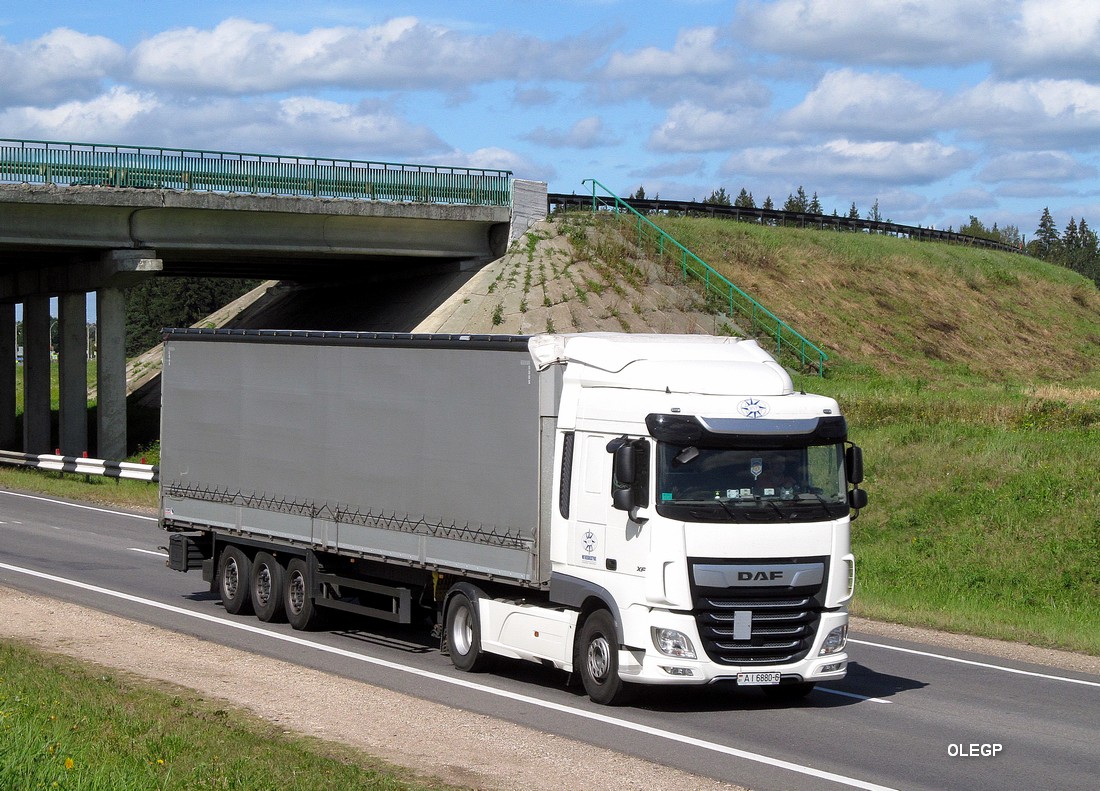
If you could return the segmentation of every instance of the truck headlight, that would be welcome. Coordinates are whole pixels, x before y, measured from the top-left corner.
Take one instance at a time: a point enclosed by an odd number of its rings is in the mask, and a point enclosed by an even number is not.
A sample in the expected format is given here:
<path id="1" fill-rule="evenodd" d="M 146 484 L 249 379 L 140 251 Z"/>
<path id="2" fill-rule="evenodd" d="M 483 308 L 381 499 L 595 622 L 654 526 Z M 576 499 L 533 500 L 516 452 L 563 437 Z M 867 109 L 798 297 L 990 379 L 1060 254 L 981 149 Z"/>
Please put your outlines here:
<path id="1" fill-rule="evenodd" d="M 846 645 L 847 625 L 843 625 L 832 629 L 825 639 L 819 652 L 819 656 L 830 655 L 842 651 Z"/>
<path id="2" fill-rule="evenodd" d="M 696 659 L 696 653 L 692 642 L 688 636 L 682 632 L 668 628 L 653 627 L 651 630 L 654 643 L 660 652 L 668 656 L 685 659 Z"/>

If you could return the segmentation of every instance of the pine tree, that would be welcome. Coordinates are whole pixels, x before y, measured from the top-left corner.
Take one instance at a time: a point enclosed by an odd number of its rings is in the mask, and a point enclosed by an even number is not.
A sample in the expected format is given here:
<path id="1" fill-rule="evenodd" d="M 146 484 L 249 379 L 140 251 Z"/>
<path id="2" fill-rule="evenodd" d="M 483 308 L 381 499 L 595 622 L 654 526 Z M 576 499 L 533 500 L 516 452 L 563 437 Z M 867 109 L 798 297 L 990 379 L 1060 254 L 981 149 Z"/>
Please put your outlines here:
<path id="1" fill-rule="evenodd" d="M 731 206 L 731 201 L 723 186 L 717 190 L 712 192 L 710 196 L 703 201 L 704 204 L 727 206 Z"/>
<path id="2" fill-rule="evenodd" d="M 794 195 L 789 194 L 783 208 L 784 211 L 800 213 L 806 213 L 809 203 L 804 190 L 801 184 Z"/>
<path id="3" fill-rule="evenodd" d="M 769 194 L 766 198 L 762 208 L 766 210 L 774 210 L 774 204 Z"/>
<path id="4" fill-rule="evenodd" d="M 867 219 L 874 222 L 881 222 L 883 219 L 880 211 L 878 199 L 876 198 L 874 203 L 867 215 Z"/>
<path id="5" fill-rule="evenodd" d="M 861 216 L 854 200 L 851 204 L 847 217 L 849 219 L 860 219 Z"/>
<path id="6" fill-rule="evenodd" d="M 640 185 L 636 192 L 628 197 L 628 200 L 645 200 L 646 198 L 644 187 Z"/>
<path id="7" fill-rule="evenodd" d="M 1037 257 L 1044 260 L 1053 260 L 1059 253 L 1061 242 L 1053 219 L 1048 208 L 1045 207 L 1035 234 L 1035 238 L 1030 246 Z"/>
<path id="8" fill-rule="evenodd" d="M 809 212 L 815 214 L 819 215 L 823 213 L 823 208 L 816 191 L 815 191 L 808 207 Z"/>
<path id="9" fill-rule="evenodd" d="M 742 208 L 756 208 L 752 194 L 748 192 L 743 187 L 734 202 L 734 206 Z"/>

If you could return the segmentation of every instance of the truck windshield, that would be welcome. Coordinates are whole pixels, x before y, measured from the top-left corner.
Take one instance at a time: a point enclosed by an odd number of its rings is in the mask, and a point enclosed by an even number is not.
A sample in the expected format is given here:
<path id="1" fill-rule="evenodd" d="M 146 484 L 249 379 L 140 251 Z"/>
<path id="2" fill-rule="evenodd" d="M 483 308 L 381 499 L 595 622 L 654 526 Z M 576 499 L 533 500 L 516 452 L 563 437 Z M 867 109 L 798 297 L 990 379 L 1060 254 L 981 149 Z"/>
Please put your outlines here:
<path id="1" fill-rule="evenodd" d="M 656 490 L 657 512 L 663 516 L 683 521 L 724 522 L 818 521 L 846 516 L 848 512 L 842 444 L 815 445 L 799 448 L 761 449 L 701 447 L 658 441 Z"/>

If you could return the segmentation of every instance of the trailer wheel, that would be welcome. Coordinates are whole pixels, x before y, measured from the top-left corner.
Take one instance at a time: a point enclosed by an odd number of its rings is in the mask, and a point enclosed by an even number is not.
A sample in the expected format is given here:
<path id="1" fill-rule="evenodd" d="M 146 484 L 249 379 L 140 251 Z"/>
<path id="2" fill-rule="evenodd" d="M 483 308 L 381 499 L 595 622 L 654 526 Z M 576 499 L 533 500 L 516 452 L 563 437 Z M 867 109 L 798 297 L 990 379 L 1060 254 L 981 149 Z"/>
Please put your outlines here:
<path id="1" fill-rule="evenodd" d="M 285 571 L 282 565 L 268 552 L 258 552 L 253 560 L 250 581 L 250 591 L 255 613 L 260 620 L 266 622 L 283 622 L 286 618 L 284 601 Z"/>
<path id="2" fill-rule="evenodd" d="M 290 624 L 296 630 L 314 630 L 322 620 L 322 614 L 316 605 L 308 583 L 308 566 L 302 558 L 294 558 L 289 561 L 284 579 L 283 590 L 283 597 L 285 613 Z"/>
<path id="3" fill-rule="evenodd" d="M 481 650 L 481 634 L 477 603 L 479 591 L 473 586 L 460 584 L 456 593 L 452 597 L 447 608 L 446 623 L 446 638 L 452 663 L 457 669 L 467 672 L 480 672 L 486 670 L 490 662 L 490 657 Z"/>
<path id="4" fill-rule="evenodd" d="M 252 611 L 250 594 L 251 562 L 247 555 L 237 546 L 228 546 L 221 553 L 217 577 L 219 590 L 226 611 L 232 614 L 248 615 Z"/>
<path id="5" fill-rule="evenodd" d="M 619 676 L 618 653 L 618 637 L 611 614 L 605 608 L 594 612 L 585 620 L 580 632 L 575 663 L 579 670 L 584 689 L 593 702 L 604 705 L 618 705 L 624 703 L 629 696 L 630 688 Z"/>

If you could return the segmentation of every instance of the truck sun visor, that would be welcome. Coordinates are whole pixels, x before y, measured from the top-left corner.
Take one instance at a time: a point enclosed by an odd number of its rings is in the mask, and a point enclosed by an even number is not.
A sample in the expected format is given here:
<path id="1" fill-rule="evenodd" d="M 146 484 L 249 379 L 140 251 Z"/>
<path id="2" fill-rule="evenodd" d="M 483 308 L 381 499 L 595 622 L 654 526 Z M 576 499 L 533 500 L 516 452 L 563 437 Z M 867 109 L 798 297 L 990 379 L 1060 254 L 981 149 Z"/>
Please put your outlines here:
<path id="1" fill-rule="evenodd" d="M 829 416 L 789 419 L 713 418 L 683 415 L 654 413 L 647 416 L 645 424 L 656 440 L 677 444 L 693 444 L 702 446 L 723 447 L 737 446 L 742 440 L 750 445 L 769 446 L 801 446 L 819 444 L 831 444 L 845 440 L 847 435 L 846 419 L 841 416 Z"/>

